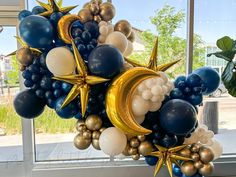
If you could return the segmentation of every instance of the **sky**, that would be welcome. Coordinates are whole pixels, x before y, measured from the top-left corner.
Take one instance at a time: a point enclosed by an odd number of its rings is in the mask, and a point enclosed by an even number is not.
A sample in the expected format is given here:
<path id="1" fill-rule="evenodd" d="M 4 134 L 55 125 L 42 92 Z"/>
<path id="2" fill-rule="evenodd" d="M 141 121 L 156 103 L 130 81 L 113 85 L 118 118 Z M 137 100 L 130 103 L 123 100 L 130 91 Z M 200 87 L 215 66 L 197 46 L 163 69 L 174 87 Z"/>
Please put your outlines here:
<path id="1" fill-rule="evenodd" d="M 236 32 L 235 28 L 236 24 L 236 0 L 195 0 L 195 11 L 194 32 L 200 35 L 204 41 L 208 44 L 214 44 L 217 39 L 227 35 L 235 39 L 236 39 Z M 155 28 L 150 22 L 150 17 L 155 15 L 155 11 L 162 8 L 166 4 L 176 7 L 176 11 L 183 10 L 186 14 L 187 10 L 187 0 L 113 0 L 113 4 L 115 5 L 116 9 L 116 16 L 113 21 L 115 22 L 122 19 L 126 19 L 135 27 L 141 30 L 150 30 L 157 35 Z M 16 43 L 13 37 L 15 34 L 15 28 L 9 28 L 5 28 L 1 34 L 0 32 L 0 53 L 6 54 L 16 49 Z M 73 5 L 78 5 L 80 6 L 71 12 L 73 13 L 77 13 L 84 3 L 89 0 L 64 0 L 64 6 Z M 176 35 L 186 38 L 186 20 L 177 31 Z M 29 9 L 31 10 L 33 6 L 38 4 L 33 0 L 29 0 Z M 47 0 L 41 0 L 45 2 Z"/>

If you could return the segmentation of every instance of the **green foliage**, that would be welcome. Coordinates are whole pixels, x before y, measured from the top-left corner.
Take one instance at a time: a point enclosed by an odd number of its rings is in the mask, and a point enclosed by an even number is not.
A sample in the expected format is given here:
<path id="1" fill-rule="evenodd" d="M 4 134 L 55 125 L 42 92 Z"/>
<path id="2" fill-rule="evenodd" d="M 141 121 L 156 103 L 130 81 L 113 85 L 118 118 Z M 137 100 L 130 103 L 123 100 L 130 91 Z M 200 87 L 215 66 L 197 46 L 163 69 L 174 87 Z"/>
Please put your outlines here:
<path id="1" fill-rule="evenodd" d="M 229 61 L 222 75 L 222 80 L 230 95 L 234 96 L 235 98 L 236 96 L 236 72 L 233 72 L 233 70 L 235 66 L 234 62 L 231 61 L 230 63 Z"/>
<path id="2" fill-rule="evenodd" d="M 18 67 L 18 63 L 16 59 L 16 56 L 11 56 L 11 62 L 12 70 L 6 72 L 6 82 L 5 80 L 6 84 L 7 84 L 11 86 L 16 84 L 19 83 L 19 74 Z"/>
<path id="3" fill-rule="evenodd" d="M 154 16 L 150 18 L 152 24 L 156 26 L 156 30 L 158 34 L 159 43 L 158 46 L 158 64 L 168 63 L 172 61 L 181 59 L 181 60 L 174 69 L 174 72 L 170 72 L 169 74 L 171 77 L 175 77 L 177 75 L 185 73 L 186 53 L 186 47 L 187 43 L 186 39 L 179 37 L 175 35 L 176 31 L 181 27 L 185 20 L 185 14 L 183 10 L 178 11 L 176 12 L 175 8 L 169 5 L 165 5 L 162 9 L 156 11 Z M 155 41 L 156 36 L 149 31 L 145 31 L 140 34 L 141 38 L 145 46 L 145 50 L 142 54 L 134 53 L 130 58 L 135 61 L 142 64 L 147 63 L 152 49 Z M 195 34 L 194 37 L 194 57 L 193 55 L 194 63 L 194 69 L 199 67 L 204 66 L 204 54 L 205 52 L 204 43 L 200 36 Z"/>

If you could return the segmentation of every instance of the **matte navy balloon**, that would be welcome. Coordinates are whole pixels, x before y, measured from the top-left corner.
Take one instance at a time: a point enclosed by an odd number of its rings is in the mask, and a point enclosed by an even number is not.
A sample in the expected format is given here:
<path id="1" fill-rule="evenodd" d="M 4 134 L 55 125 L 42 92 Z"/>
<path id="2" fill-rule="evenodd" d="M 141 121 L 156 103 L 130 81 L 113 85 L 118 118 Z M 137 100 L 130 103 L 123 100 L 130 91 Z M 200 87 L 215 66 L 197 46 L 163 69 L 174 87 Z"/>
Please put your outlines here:
<path id="1" fill-rule="evenodd" d="M 31 12 L 27 10 L 22 10 L 18 15 L 18 19 L 21 21 L 25 18 L 33 14 L 31 13 L 33 12 Z"/>
<path id="2" fill-rule="evenodd" d="M 196 74 L 190 74 L 187 78 L 186 82 L 189 87 L 194 88 L 192 87 L 197 87 L 201 86 L 203 82 L 201 78 L 201 77 Z"/>
<path id="3" fill-rule="evenodd" d="M 72 85 L 68 83 L 64 82 L 62 84 L 62 89 L 65 93 L 69 93 L 72 87 Z"/>
<path id="4" fill-rule="evenodd" d="M 25 90 L 21 92 L 15 97 L 14 102 L 14 108 L 18 115 L 24 118 L 26 118 L 31 119 L 39 116 L 44 110 L 45 105 L 45 101 L 44 100 L 37 97 L 34 91 L 29 89 L 30 90 Z"/>
<path id="5" fill-rule="evenodd" d="M 171 98 L 176 99 L 184 99 L 184 97 L 185 97 L 183 93 L 180 89 L 176 88 L 172 90 L 170 94 Z"/>
<path id="6" fill-rule="evenodd" d="M 72 103 L 74 102 L 68 104 L 68 105 L 63 108 L 61 108 L 62 105 L 66 97 L 64 96 L 59 98 L 58 98 L 55 103 L 55 110 L 58 115 L 62 118 L 65 118 L 66 119 L 74 117 L 78 112 L 78 108 L 77 108 L 76 104 Z"/>
<path id="7" fill-rule="evenodd" d="M 84 25 L 84 30 L 89 31 L 89 32 L 92 36 L 93 38 L 97 38 L 99 35 L 99 28 L 97 23 L 93 21 L 88 21 L 90 22 L 86 22 Z"/>
<path id="8" fill-rule="evenodd" d="M 183 173 L 182 173 L 180 168 L 176 165 L 174 165 L 172 171 L 173 169 L 173 174 L 177 177 L 182 177 Z"/>
<path id="9" fill-rule="evenodd" d="M 35 6 L 32 10 L 32 14 L 37 15 L 46 11 L 45 10 L 43 7 L 39 6 Z"/>
<path id="10" fill-rule="evenodd" d="M 31 47 L 36 48 L 49 48 L 52 43 L 54 36 L 53 27 L 48 19 L 44 17 L 36 15 L 31 15 L 22 20 L 19 26 L 19 29 L 20 35 L 25 42 Z"/>
<path id="11" fill-rule="evenodd" d="M 203 99 L 203 98 L 202 94 L 194 95 L 195 94 L 191 95 L 187 98 L 187 102 L 188 100 L 192 105 L 197 106 L 195 105 L 200 105 L 202 103 Z"/>
<path id="12" fill-rule="evenodd" d="M 196 113 L 195 109 L 191 104 L 186 101 L 178 99 L 174 99 L 169 101 L 161 108 L 160 113 L 159 119 L 161 127 L 168 133 L 170 134 L 183 136 L 187 134 L 193 129 L 195 125 L 197 120 L 196 117 Z"/>
<path id="13" fill-rule="evenodd" d="M 184 76 L 179 76 L 179 78 L 178 76 L 174 82 L 175 87 L 178 87 L 179 82 L 184 81 L 185 82 L 186 81 L 186 77 Z"/>
<path id="14" fill-rule="evenodd" d="M 88 67 L 92 74 L 102 77 L 107 78 L 112 78 L 118 74 L 120 73 L 123 68 L 124 63 L 124 59 L 120 51 L 116 48 L 110 45 L 100 45 L 93 50 L 89 56 L 88 61 Z"/>
<path id="15" fill-rule="evenodd" d="M 194 71 L 194 73 L 198 75 L 201 78 L 206 89 L 203 93 L 205 95 L 207 95 L 214 92 L 219 86 L 220 82 L 220 77 L 217 71 L 212 68 L 208 67 L 203 67 L 201 68 L 200 68 Z"/>
<path id="16" fill-rule="evenodd" d="M 61 12 L 55 12 L 50 16 L 50 20 L 52 24 L 56 27 L 57 27 L 58 22 L 63 15 L 63 13 Z"/>
<path id="17" fill-rule="evenodd" d="M 150 166 L 155 166 L 158 160 L 158 158 L 156 157 L 150 156 L 146 156 L 145 158 L 145 162 Z"/>
<path id="18" fill-rule="evenodd" d="M 169 136 L 170 135 L 165 135 L 161 141 L 160 140 L 161 145 L 168 148 L 173 147 L 177 144 L 178 140 L 176 136 L 175 135 Z"/>

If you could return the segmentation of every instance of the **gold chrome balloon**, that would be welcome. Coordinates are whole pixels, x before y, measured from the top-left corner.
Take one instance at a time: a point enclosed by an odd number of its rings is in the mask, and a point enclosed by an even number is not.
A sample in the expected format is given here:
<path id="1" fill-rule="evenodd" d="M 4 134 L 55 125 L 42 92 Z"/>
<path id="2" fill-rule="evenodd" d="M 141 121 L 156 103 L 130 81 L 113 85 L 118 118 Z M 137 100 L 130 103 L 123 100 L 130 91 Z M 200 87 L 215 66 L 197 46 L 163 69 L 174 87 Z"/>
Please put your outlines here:
<path id="1" fill-rule="evenodd" d="M 78 134 L 74 139 L 74 143 L 75 147 L 81 150 L 87 149 L 90 145 L 91 143 L 91 139 L 86 139 L 82 136 L 84 135 Z"/>
<path id="2" fill-rule="evenodd" d="M 124 72 L 124 73 L 117 77 L 112 83 L 108 89 L 106 96 L 106 111 L 109 118 L 113 125 L 118 128 L 125 132 L 124 133 L 136 136 L 139 135 L 143 135 L 150 134 L 151 130 L 146 129 L 137 123 L 134 117 L 132 110 L 132 99 L 135 92 L 136 87 L 143 81 L 149 78 L 155 77 L 159 76 L 156 72 L 145 68 L 136 67 Z"/>
<path id="3" fill-rule="evenodd" d="M 106 2 L 100 5 L 100 15 L 103 21 L 107 21 L 107 22 L 113 19 L 115 15 L 116 11 L 114 6 L 110 3 L 108 2 Z"/>
<path id="4" fill-rule="evenodd" d="M 16 59 L 18 60 L 21 65 L 25 66 L 29 66 L 33 61 L 33 56 L 31 50 L 29 48 L 23 47 L 24 48 L 19 48 L 21 49 L 17 50 L 16 55 Z"/>
<path id="5" fill-rule="evenodd" d="M 185 174 L 187 176 L 194 176 L 192 175 L 196 174 L 197 170 L 194 165 L 193 162 L 189 161 L 185 162 L 181 165 L 181 172 Z"/>
<path id="6" fill-rule="evenodd" d="M 138 154 L 138 150 L 139 149 L 130 147 L 128 150 L 129 155 L 133 155 Z"/>
<path id="7" fill-rule="evenodd" d="M 199 143 L 194 143 L 193 145 L 192 143 L 191 150 L 191 151 L 195 153 L 199 152 L 200 148 L 202 145 L 198 144 Z"/>
<path id="8" fill-rule="evenodd" d="M 194 164 L 195 168 L 199 169 L 203 167 L 205 165 L 200 161 L 196 161 L 198 162 L 194 162 Z"/>
<path id="9" fill-rule="evenodd" d="M 99 140 L 97 139 L 93 139 L 92 141 L 92 145 L 95 149 L 100 150 L 101 150 L 99 143 Z"/>
<path id="10" fill-rule="evenodd" d="M 20 71 L 24 71 L 26 68 L 26 66 L 20 65 L 19 69 Z"/>
<path id="11" fill-rule="evenodd" d="M 132 29 L 132 31 L 128 38 L 129 41 L 134 42 L 135 40 L 135 33 Z"/>
<path id="12" fill-rule="evenodd" d="M 76 128 L 78 132 L 79 131 L 79 127 L 82 125 L 85 125 L 85 122 L 82 120 L 78 120 L 76 124 Z"/>
<path id="13" fill-rule="evenodd" d="M 93 139 L 99 139 L 99 138 L 101 134 L 99 131 L 93 131 L 92 136 Z"/>
<path id="14" fill-rule="evenodd" d="M 87 130 L 86 126 L 85 125 L 81 125 L 77 127 L 78 132 L 83 132 Z"/>
<path id="15" fill-rule="evenodd" d="M 181 155 L 185 157 L 190 157 L 191 156 L 191 152 L 189 148 L 186 148 L 184 149 L 179 152 L 180 154 Z"/>
<path id="16" fill-rule="evenodd" d="M 114 27 L 114 31 L 118 31 L 122 33 L 127 37 L 128 37 L 130 36 L 132 31 L 132 27 L 130 23 L 126 20 L 121 20 L 117 22 Z"/>
<path id="17" fill-rule="evenodd" d="M 100 16 L 101 15 L 95 15 L 94 17 L 94 21 L 97 21 L 95 22 L 100 23 L 102 20 Z"/>
<path id="18" fill-rule="evenodd" d="M 140 144 L 139 140 L 136 138 L 132 138 L 130 141 L 130 146 L 134 148 L 137 148 Z"/>
<path id="19" fill-rule="evenodd" d="M 86 139 L 91 139 L 92 135 L 91 131 L 89 130 L 87 130 L 83 132 L 83 137 Z"/>
<path id="20" fill-rule="evenodd" d="M 138 135 L 137 137 L 140 142 L 146 141 L 144 140 L 146 139 L 145 135 Z"/>
<path id="21" fill-rule="evenodd" d="M 202 168 L 199 169 L 199 173 L 203 175 L 203 176 L 207 176 L 211 174 L 214 170 L 214 166 L 212 162 L 211 162 L 207 164 L 204 164 Z"/>
<path id="22" fill-rule="evenodd" d="M 192 153 L 191 156 L 192 160 L 195 162 L 199 161 L 200 159 L 200 157 L 198 153 Z"/>
<path id="23" fill-rule="evenodd" d="M 98 131 L 101 133 L 107 128 L 103 127 Z"/>
<path id="24" fill-rule="evenodd" d="M 86 119 L 85 123 L 88 129 L 92 131 L 96 131 L 100 129 L 102 125 L 102 119 L 97 115 L 89 115 Z"/>
<path id="25" fill-rule="evenodd" d="M 130 147 L 128 143 L 127 144 L 123 152 L 122 153 L 123 155 L 128 156 L 130 155 L 129 152 Z"/>
<path id="26" fill-rule="evenodd" d="M 84 4 L 83 7 L 83 8 L 90 9 L 90 2 L 88 2 Z"/>
<path id="27" fill-rule="evenodd" d="M 81 9 L 78 14 L 78 16 L 79 16 L 82 23 L 85 23 L 89 21 L 93 20 L 93 16 L 90 10 L 86 8 L 82 9 Z"/>
<path id="28" fill-rule="evenodd" d="M 140 154 L 134 154 L 136 155 L 132 155 L 132 159 L 136 161 L 140 159 Z"/>
<path id="29" fill-rule="evenodd" d="M 150 154 L 153 150 L 153 148 L 152 143 L 151 143 L 148 141 L 143 141 L 145 142 L 141 142 L 138 148 L 139 155 L 140 154 L 144 156 L 146 156 Z"/>
<path id="30" fill-rule="evenodd" d="M 98 15 L 100 11 L 100 9 L 99 5 L 95 3 L 91 3 L 89 8 L 93 15 Z"/>
<path id="31" fill-rule="evenodd" d="M 206 147 L 202 146 L 199 151 L 200 158 L 203 163 L 205 163 L 205 164 L 210 162 L 213 161 L 214 157 L 214 154 L 211 149 Z"/>
<path id="32" fill-rule="evenodd" d="M 63 40 L 65 43 L 70 44 L 71 44 L 72 37 L 71 34 L 71 27 L 72 23 L 78 20 L 80 20 L 80 17 L 76 15 L 69 14 L 64 16 L 58 21 L 58 34 L 61 40 Z"/>

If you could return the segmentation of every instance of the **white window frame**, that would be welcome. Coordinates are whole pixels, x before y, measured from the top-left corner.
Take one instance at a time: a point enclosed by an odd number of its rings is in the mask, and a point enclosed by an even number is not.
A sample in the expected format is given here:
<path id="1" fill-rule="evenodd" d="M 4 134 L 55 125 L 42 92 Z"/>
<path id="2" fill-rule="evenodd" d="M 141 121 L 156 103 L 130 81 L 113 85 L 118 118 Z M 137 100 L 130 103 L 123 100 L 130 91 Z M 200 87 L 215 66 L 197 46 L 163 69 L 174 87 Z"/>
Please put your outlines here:
<path id="1" fill-rule="evenodd" d="M 35 151 L 35 142 L 34 125 L 33 120 L 22 119 L 22 124 L 23 152 L 23 162 L 8 162 L 0 163 L 0 177 L 61 177 L 76 177 L 74 176 L 89 177 L 93 176 L 100 177 L 153 177 L 153 168 L 146 165 L 144 161 L 133 162 L 127 161 L 123 161 L 125 162 L 110 160 L 112 161 L 83 163 L 75 160 L 71 161 L 62 161 L 40 162 L 36 162 Z M 187 0 L 188 5 L 187 16 L 187 59 L 186 66 L 187 74 L 191 73 L 192 69 L 193 51 L 194 7 L 194 0 Z M 223 155 L 220 159 L 215 162 L 215 170 L 212 176 L 225 176 L 236 176 L 236 156 L 232 154 L 233 155 Z M 0 24 L 8 26 L 17 26 L 17 16 L 18 12 L 26 7 L 26 4 L 24 0 L 20 0 L 21 7 L 10 6 L 0 7 Z M 161 177 L 169 176 L 165 168 L 157 175 Z M 20 88 L 23 88 L 22 83 Z"/>

